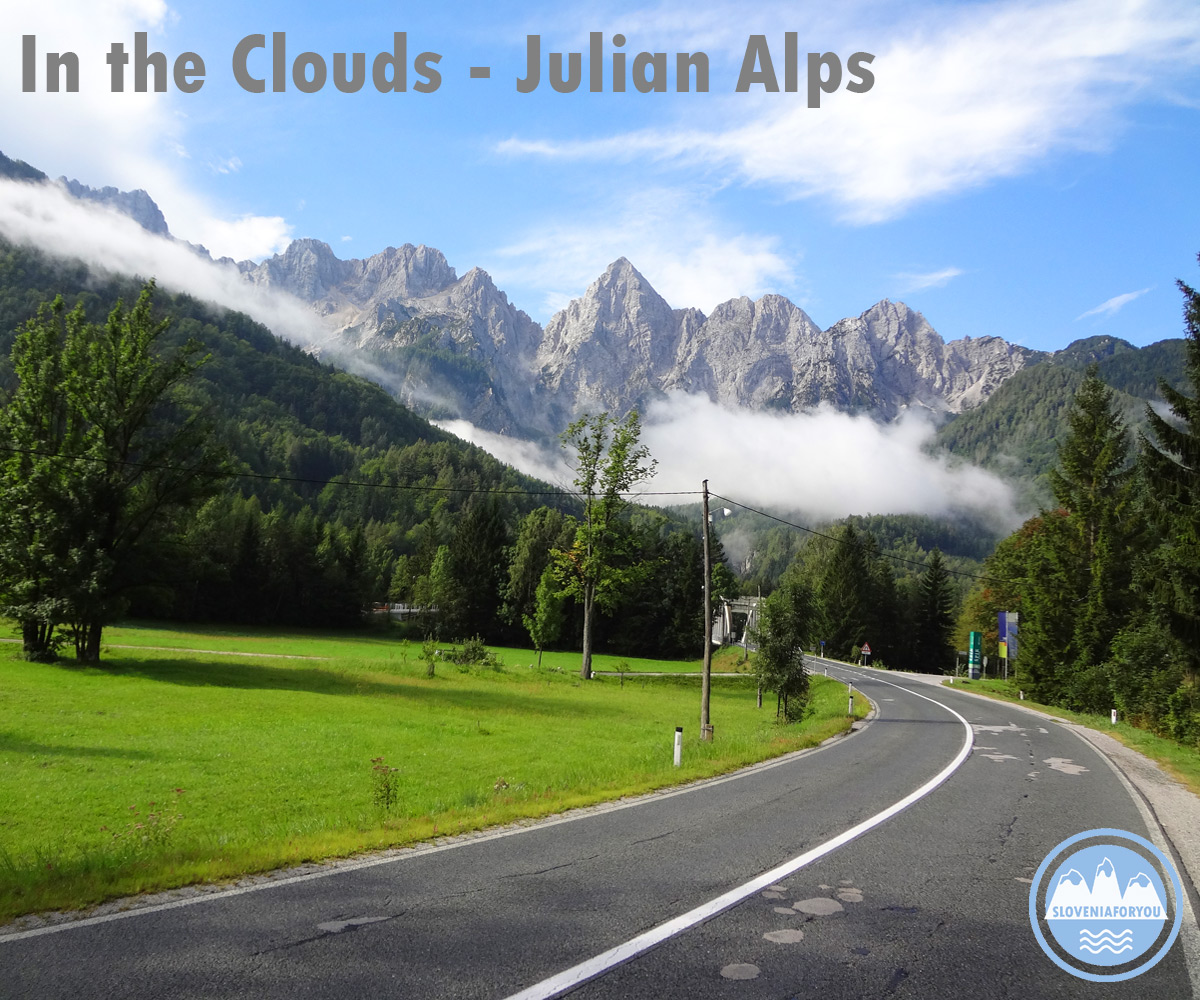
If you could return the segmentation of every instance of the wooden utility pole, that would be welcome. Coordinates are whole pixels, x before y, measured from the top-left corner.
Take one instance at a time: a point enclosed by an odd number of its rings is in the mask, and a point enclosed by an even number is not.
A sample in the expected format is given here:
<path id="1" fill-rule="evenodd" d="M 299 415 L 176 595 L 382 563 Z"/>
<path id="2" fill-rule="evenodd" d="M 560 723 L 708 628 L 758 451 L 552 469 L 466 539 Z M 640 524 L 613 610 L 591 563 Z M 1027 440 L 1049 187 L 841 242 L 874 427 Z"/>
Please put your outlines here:
<path id="1" fill-rule="evenodd" d="M 713 727 L 710 721 L 711 649 L 711 561 L 708 480 L 703 480 L 702 520 L 704 571 L 704 623 L 701 700 L 701 714 L 700 723 L 702 740 L 710 742 L 713 738 Z"/>

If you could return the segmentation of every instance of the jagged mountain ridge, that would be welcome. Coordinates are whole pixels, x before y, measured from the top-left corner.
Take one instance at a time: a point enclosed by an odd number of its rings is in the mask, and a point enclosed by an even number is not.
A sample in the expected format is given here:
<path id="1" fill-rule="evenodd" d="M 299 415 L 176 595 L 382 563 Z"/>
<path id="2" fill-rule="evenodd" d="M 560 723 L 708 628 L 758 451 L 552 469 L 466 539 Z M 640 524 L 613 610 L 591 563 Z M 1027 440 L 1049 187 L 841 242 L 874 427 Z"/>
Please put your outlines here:
<path id="1" fill-rule="evenodd" d="M 324 242 L 302 238 L 271 259 L 235 265 L 250 283 L 287 292 L 310 304 L 332 328 L 328 341 L 308 345 L 313 353 L 343 360 L 359 371 L 369 371 L 405 403 L 432 417 L 462 417 L 485 429 L 523 436 L 557 433 L 581 409 L 599 406 L 619 416 L 674 391 L 704 395 L 727 406 L 794 411 L 822 403 L 889 421 L 910 407 L 957 414 L 978 405 L 1014 373 L 1049 356 L 993 337 L 945 341 L 922 316 L 902 303 L 885 300 L 822 331 L 801 308 L 782 296 L 742 297 L 720 304 L 707 316 L 696 308 L 673 309 L 628 260 L 621 257 L 543 328 L 512 304 L 487 273 L 476 267 L 460 278 L 438 249 L 407 244 L 358 260 L 340 260 Z M 171 238 L 161 211 L 146 192 L 90 188 L 64 178 L 58 182 L 76 197 L 104 203 L 131 216 L 149 231 Z M 44 173 L 0 154 L 0 175 L 49 183 Z"/>
<path id="2" fill-rule="evenodd" d="M 616 261 L 581 296 L 550 319 L 544 330 L 511 303 L 478 267 L 460 279 L 436 249 L 407 245 L 358 261 L 340 261 L 327 244 L 304 239 L 262 264 L 240 264 L 250 281 L 292 292 L 314 305 L 338 330 L 335 342 L 320 349 L 367 351 L 375 364 L 394 368 L 400 397 L 428 412 L 430 401 L 412 381 L 411 355 L 423 346 L 483 365 L 479 396 L 466 397 L 443 384 L 441 402 L 489 430 L 554 432 L 583 407 L 596 406 L 621 415 L 674 391 L 701 393 L 726 406 L 799 410 L 822 402 L 889 421 L 911 406 L 954 413 L 979 404 L 1007 378 L 1044 355 L 994 337 L 966 338 L 946 343 L 918 312 L 886 300 L 823 331 L 800 308 L 781 295 L 734 299 L 717 306 L 708 317 L 696 308 L 673 309 L 625 257 Z"/>

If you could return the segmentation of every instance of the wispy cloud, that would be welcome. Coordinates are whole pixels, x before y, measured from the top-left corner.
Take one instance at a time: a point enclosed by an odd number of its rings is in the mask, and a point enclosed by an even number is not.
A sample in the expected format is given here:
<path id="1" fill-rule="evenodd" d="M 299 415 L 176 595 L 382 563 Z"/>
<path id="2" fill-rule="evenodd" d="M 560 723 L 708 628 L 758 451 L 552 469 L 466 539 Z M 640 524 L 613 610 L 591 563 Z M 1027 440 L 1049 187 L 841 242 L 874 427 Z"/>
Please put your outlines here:
<path id="1" fill-rule="evenodd" d="M 22 93 L 20 58 L 0 59 L 0 130 L 6 151 L 54 175 L 63 172 L 93 186 L 111 185 L 150 191 L 175 235 L 207 247 L 217 256 L 254 259 L 280 250 L 290 241 L 291 228 L 283 218 L 228 213 L 197 194 L 181 172 L 190 158 L 186 135 L 187 116 L 178 112 L 178 98 L 172 93 L 112 93 L 103 48 L 96 39 L 130 39 L 136 31 L 149 31 L 151 46 L 163 44 L 179 18 L 164 0 L 57 0 L 44 4 L 4 4 L 4 34 L 18 49 L 21 34 L 37 35 L 41 49 L 77 52 L 81 66 L 78 94 Z M 241 166 L 237 155 L 220 158 L 198 157 L 220 175 L 234 172 Z"/>
<path id="2" fill-rule="evenodd" d="M 270 327 L 277 335 L 302 344 L 324 341 L 332 333 L 310 307 L 293 296 L 249 284 L 234 266 L 205 259 L 185 244 L 149 233 L 130 218 L 106 207 L 74 199 L 58 183 L 32 184 L 0 179 L 0 235 L 16 243 L 32 246 L 52 255 L 82 260 L 97 271 L 157 280 L 160 286 L 243 312 Z"/>
<path id="3" fill-rule="evenodd" d="M 965 273 L 962 269 L 955 267 L 949 267 L 937 271 L 922 273 L 901 273 L 894 275 L 894 279 L 900 282 L 899 292 L 904 293 L 943 287 L 953 279 Z"/>
<path id="4" fill-rule="evenodd" d="M 834 519 L 852 514 L 915 513 L 940 516 L 961 512 L 974 514 L 1004 530 L 1021 522 L 1010 486 L 992 473 L 930 451 L 936 429 L 927 419 L 912 413 L 888 425 L 863 416 L 853 416 L 824 407 L 798 414 L 726 409 L 703 396 L 672 393 L 651 405 L 644 418 L 642 439 L 659 463 L 650 491 L 691 491 L 707 478 L 713 491 L 753 506 L 806 515 L 814 519 Z M 479 445 L 523 471 L 558 484 L 569 484 L 571 475 L 557 450 L 483 431 L 461 420 L 442 425 L 457 435 Z"/>
<path id="5" fill-rule="evenodd" d="M 231 156 L 226 158 L 216 160 L 210 163 L 210 168 L 216 173 L 227 175 L 238 172 L 242 168 L 243 164 L 239 157 L 235 156 Z"/>
<path id="6" fill-rule="evenodd" d="M 654 187 L 614 200 L 589 217 L 573 217 L 569 221 L 538 219 L 520 239 L 496 250 L 485 266 L 501 285 L 518 283 L 541 292 L 543 318 L 562 308 L 600 275 L 612 261 L 626 256 L 674 308 L 694 306 L 707 312 L 718 303 L 740 295 L 754 296 L 788 287 L 796 281 L 795 266 L 777 237 L 741 231 L 714 218 L 701 192 Z"/>
<path id="7" fill-rule="evenodd" d="M 867 94 L 835 94 L 817 111 L 786 94 L 744 95 L 696 106 L 678 127 L 645 129 L 599 138 L 561 140 L 544 136 L 516 136 L 497 145 L 500 154 L 616 162 L 642 160 L 687 167 L 720 167 L 748 183 L 773 185 L 792 197 L 822 197 L 832 202 L 845 220 L 866 224 L 896 217 L 919 202 L 960 192 L 1027 171 L 1057 151 L 1107 149 L 1121 128 L 1123 109 L 1152 95 L 1169 100 L 1173 83 L 1200 63 L 1200 8 L 1191 0 L 1004 0 L 966 5 L 940 5 L 914 13 L 911 26 L 892 22 L 872 43 L 876 84 Z"/>
<path id="8" fill-rule="evenodd" d="M 1115 314 L 1126 305 L 1150 291 L 1150 287 L 1133 292 L 1126 293 L 1112 297 L 1099 305 L 1079 315 L 1075 320 L 1078 321 L 1089 317 L 1101 315 L 1107 318 Z"/>

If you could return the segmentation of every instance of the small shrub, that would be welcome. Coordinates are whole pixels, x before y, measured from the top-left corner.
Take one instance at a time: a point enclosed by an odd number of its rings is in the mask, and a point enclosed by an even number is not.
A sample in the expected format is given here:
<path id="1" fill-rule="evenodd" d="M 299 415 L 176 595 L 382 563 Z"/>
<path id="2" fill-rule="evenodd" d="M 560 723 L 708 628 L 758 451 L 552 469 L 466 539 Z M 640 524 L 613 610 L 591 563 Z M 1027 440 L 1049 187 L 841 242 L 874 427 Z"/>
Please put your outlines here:
<path id="1" fill-rule="evenodd" d="M 444 656 L 464 671 L 475 666 L 497 669 L 501 668 L 501 662 L 497 656 L 487 648 L 481 637 L 477 634 L 473 637 L 460 641 L 461 645 L 457 646 L 446 652 Z"/>
<path id="2" fill-rule="evenodd" d="M 400 769 L 386 765 L 384 757 L 380 756 L 371 760 L 372 766 L 372 800 L 375 806 L 385 814 L 391 812 L 398 800 L 399 773 Z"/>

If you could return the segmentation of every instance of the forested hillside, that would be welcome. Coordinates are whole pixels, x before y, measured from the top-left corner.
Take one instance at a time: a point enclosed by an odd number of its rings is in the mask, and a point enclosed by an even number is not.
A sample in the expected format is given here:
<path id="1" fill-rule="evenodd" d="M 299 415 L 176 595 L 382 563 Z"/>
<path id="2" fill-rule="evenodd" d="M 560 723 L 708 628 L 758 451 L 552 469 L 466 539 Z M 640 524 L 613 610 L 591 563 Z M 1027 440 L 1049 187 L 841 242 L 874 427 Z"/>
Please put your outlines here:
<path id="1" fill-rule="evenodd" d="M 1200 293 L 1183 283 L 1187 340 L 1164 342 L 1138 352 L 1122 351 L 1089 364 L 1083 372 L 1043 365 L 1070 387 L 1046 482 L 1052 501 L 997 547 L 966 601 L 957 631 L 961 643 L 970 629 L 983 633 L 985 652 L 997 654 L 997 611 L 1020 613 L 1015 678 L 1020 687 L 1043 702 L 1091 712 L 1118 711 L 1136 723 L 1194 745 L 1200 738 L 1200 603 L 1200 551 L 1197 514 L 1200 444 Z M 1132 435 L 1127 394 L 1114 387 L 1146 392 L 1153 369 L 1183 387 L 1161 386 L 1165 409 L 1137 414 L 1143 435 Z"/>
<path id="2" fill-rule="evenodd" d="M 1058 444 L 1067 432 L 1067 414 L 1089 363 L 1097 363 L 1099 378 L 1115 390 L 1115 405 L 1129 424 L 1137 430 L 1144 426 L 1146 401 L 1162 401 L 1156 381 L 1160 376 L 1176 387 L 1184 381 L 1184 340 L 1165 340 L 1139 349 L 1116 338 L 1098 337 L 1076 342 L 1047 360 L 1023 369 L 1004 382 L 983 405 L 952 418 L 938 432 L 938 442 L 953 454 L 996 471 L 1017 484 L 1032 505 L 1049 502 L 1047 475 L 1055 463 Z"/>
<path id="3" fill-rule="evenodd" d="M 479 633 L 490 639 L 519 640 L 552 544 L 569 544 L 579 501 L 561 487 L 537 482 L 414 415 L 376 385 L 319 362 L 248 318 L 159 290 L 155 312 L 172 320 L 162 346 L 171 350 L 194 338 L 209 357 L 185 389 L 187 407 L 211 426 L 213 439 L 227 449 L 236 474 L 177 529 L 171 547 L 160 552 L 151 578 L 126 596 L 128 613 L 191 620 L 326 626 L 359 625 L 365 606 L 389 600 L 427 608 L 417 627 L 451 638 Z M 701 565 L 698 526 L 641 507 L 628 520 L 645 557 L 646 569 L 601 613 L 597 648 L 658 654 L 696 653 L 700 642 Z M 15 382 L 10 354 L 16 330 L 45 303 L 62 294 L 68 308 L 80 303 L 88 320 L 101 324 L 117 300 L 136 301 L 140 284 L 90 272 L 83 264 L 54 260 L 25 248 L 0 244 L 0 394 L 11 393 Z M 580 624 L 569 601 L 560 643 L 570 644 Z M 552 537 L 532 539 L 553 520 Z"/>

